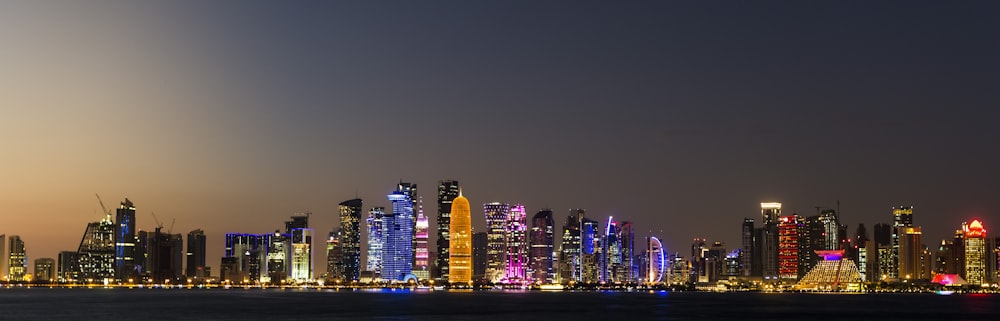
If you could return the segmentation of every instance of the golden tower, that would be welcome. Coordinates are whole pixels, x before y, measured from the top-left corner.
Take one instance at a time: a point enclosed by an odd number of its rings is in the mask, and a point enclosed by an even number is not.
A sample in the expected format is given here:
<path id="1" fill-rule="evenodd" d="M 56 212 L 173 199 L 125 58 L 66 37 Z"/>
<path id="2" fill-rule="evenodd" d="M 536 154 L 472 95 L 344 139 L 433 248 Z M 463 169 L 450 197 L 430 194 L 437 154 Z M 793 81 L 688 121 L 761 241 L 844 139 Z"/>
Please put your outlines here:
<path id="1" fill-rule="evenodd" d="M 449 269 L 450 269 L 448 281 L 452 283 L 468 284 L 471 283 L 472 273 L 472 249 L 471 238 L 472 234 L 471 217 L 471 208 L 469 202 L 462 194 L 460 189 L 459 196 L 453 200 L 451 209 L 450 232 L 451 233 L 449 251 Z"/>

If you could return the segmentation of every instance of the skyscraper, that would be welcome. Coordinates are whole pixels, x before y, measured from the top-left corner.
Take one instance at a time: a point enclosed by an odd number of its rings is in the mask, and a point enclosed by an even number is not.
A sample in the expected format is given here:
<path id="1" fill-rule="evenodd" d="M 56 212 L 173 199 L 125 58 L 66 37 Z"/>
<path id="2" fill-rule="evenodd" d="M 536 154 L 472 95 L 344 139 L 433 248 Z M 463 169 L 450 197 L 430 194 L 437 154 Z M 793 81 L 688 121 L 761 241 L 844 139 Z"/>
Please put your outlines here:
<path id="1" fill-rule="evenodd" d="M 7 260 L 8 260 L 8 281 L 18 282 L 25 281 L 25 277 L 27 273 L 27 262 L 26 258 L 25 245 L 19 235 L 11 235 L 8 240 L 9 248 Z"/>
<path id="2" fill-rule="evenodd" d="M 187 248 L 186 255 L 187 259 L 186 270 L 186 275 L 188 278 L 199 279 L 210 277 L 206 272 L 206 237 L 204 231 L 200 229 L 196 229 L 187 233 Z"/>
<path id="3" fill-rule="evenodd" d="M 621 251 L 621 267 L 618 278 L 621 282 L 630 283 L 638 283 L 638 268 L 636 260 L 637 256 L 634 245 L 635 241 L 635 236 L 633 223 L 629 221 L 623 221 L 620 226 L 619 231 L 619 239 Z"/>
<path id="4" fill-rule="evenodd" d="M 51 258 L 39 258 L 34 261 L 34 276 L 33 281 L 38 282 L 53 283 L 57 281 L 55 274 L 55 260 Z"/>
<path id="5" fill-rule="evenodd" d="M 982 224 L 979 220 L 974 220 L 968 225 L 963 224 L 963 228 L 965 236 L 965 273 L 964 278 L 970 284 L 975 285 L 979 285 L 987 283 L 986 264 L 987 251 L 986 242 L 986 231 Z"/>
<path id="6" fill-rule="evenodd" d="M 526 238 L 527 226 L 525 209 L 523 205 L 518 204 L 511 207 L 506 220 L 506 260 L 506 283 L 522 283 L 526 282 L 528 276 L 526 272 L 528 261 L 527 251 L 528 247 L 528 243 Z"/>
<path id="7" fill-rule="evenodd" d="M 742 254 L 739 258 L 743 277 L 758 276 L 760 272 L 759 269 L 759 264 L 754 270 L 754 238 L 755 222 L 753 218 L 745 218 L 743 222 L 741 232 Z"/>
<path id="8" fill-rule="evenodd" d="M 840 248 L 839 227 L 840 229 L 839 219 L 835 210 L 831 209 L 827 209 L 820 212 L 819 221 L 823 227 L 823 250 L 839 250 Z"/>
<path id="9" fill-rule="evenodd" d="M 110 213 L 106 213 L 105 218 L 97 222 L 88 223 L 77 250 L 76 261 L 76 265 L 79 281 L 86 283 L 102 283 L 115 277 L 115 254 L 116 246 L 114 240 L 116 226 L 111 219 Z"/>
<path id="10" fill-rule="evenodd" d="M 437 256 L 435 265 L 438 270 L 436 274 L 435 278 L 442 280 L 448 280 L 449 258 L 450 222 L 452 201 L 459 195 L 459 182 L 452 180 L 439 181 L 438 190 L 438 198 L 437 231 L 438 235 L 437 242 Z"/>
<path id="11" fill-rule="evenodd" d="M 898 230 L 899 235 L 898 260 L 898 274 L 899 278 L 909 280 L 929 279 L 929 275 L 924 275 L 921 261 L 923 252 L 922 237 L 922 232 L 920 227 L 903 227 Z"/>
<path id="12" fill-rule="evenodd" d="M 595 283 L 599 282 L 599 266 L 598 262 L 600 253 L 598 249 L 601 239 L 598 232 L 599 228 L 597 221 L 585 218 L 581 218 L 581 227 L 580 231 L 581 239 L 581 278 L 584 283 Z"/>
<path id="13" fill-rule="evenodd" d="M 451 215 L 449 251 L 449 283 L 456 284 L 470 284 L 472 275 L 472 243 L 471 208 L 468 200 L 464 197 L 460 191 L 458 196 L 452 201 Z"/>
<path id="14" fill-rule="evenodd" d="M 553 211 L 546 209 L 538 212 L 533 218 L 530 236 L 530 244 L 531 250 L 530 259 L 531 279 L 534 283 L 541 284 L 552 284 L 555 280 L 555 271 L 553 266 L 554 242 L 554 224 Z"/>
<path id="15" fill-rule="evenodd" d="M 412 268 L 412 227 L 413 209 L 411 200 L 403 191 L 397 190 L 387 196 L 392 205 L 392 212 L 384 214 L 383 229 L 382 271 L 381 276 L 382 280 L 390 282 L 403 281 L 406 276 L 411 274 Z"/>
<path id="16" fill-rule="evenodd" d="M 135 215 L 136 209 L 130 200 L 127 197 L 120 205 L 116 212 L 115 229 L 115 278 L 122 282 L 135 282 L 138 278 L 138 272 L 135 265 L 135 259 L 137 254 L 135 250 L 136 237 L 135 222 Z"/>
<path id="17" fill-rule="evenodd" d="M 883 280 L 889 278 L 890 273 L 895 263 L 892 254 L 892 226 L 884 223 L 878 223 L 873 226 L 873 238 L 875 250 L 875 269 L 872 270 L 875 274 L 874 280 Z"/>
<path id="18" fill-rule="evenodd" d="M 478 232 L 473 234 L 472 240 L 473 254 L 473 281 L 476 282 L 487 281 L 486 275 L 488 254 L 487 255 L 488 241 L 488 232 Z"/>
<path id="19" fill-rule="evenodd" d="M 505 256 L 506 250 L 506 225 L 505 225 L 510 208 L 509 204 L 495 202 L 483 204 L 484 209 L 486 226 L 487 231 L 486 266 L 485 276 L 490 282 L 495 283 L 499 282 L 506 277 L 506 260 Z"/>
<path id="20" fill-rule="evenodd" d="M 913 210 L 911 206 L 892 207 L 893 220 L 892 231 L 891 267 L 887 276 L 894 279 L 900 277 L 899 271 L 900 243 L 899 239 L 905 228 L 913 227 L 913 222 L 912 218 Z"/>
<path id="21" fill-rule="evenodd" d="M 605 226 L 605 231 L 602 237 L 601 250 L 602 256 L 600 262 L 600 281 L 607 283 L 616 283 L 622 281 L 617 279 L 618 271 L 621 266 L 621 243 L 619 237 L 619 231 L 618 222 L 614 221 L 613 217 L 609 217 Z"/>
<path id="22" fill-rule="evenodd" d="M 411 235 L 408 237 L 411 241 L 411 271 L 417 271 L 416 258 L 417 243 L 416 232 L 416 216 L 418 197 L 417 189 L 418 185 L 414 183 L 404 182 L 401 180 L 398 184 L 396 190 L 401 192 L 409 198 L 413 211 L 410 215 L 409 221 L 412 225 L 410 228 Z"/>
<path id="23" fill-rule="evenodd" d="M 329 283 L 339 283 L 341 282 L 350 283 L 350 280 L 345 278 L 346 272 L 344 266 L 344 262 L 341 241 L 343 238 L 342 231 L 338 230 L 329 232 L 326 243 L 327 271 L 324 279 Z"/>
<path id="24" fill-rule="evenodd" d="M 360 263 L 361 255 L 361 229 L 360 225 L 363 206 L 363 201 L 357 198 L 341 202 L 338 207 L 340 215 L 338 247 L 340 247 L 339 254 L 339 265 L 342 269 L 342 275 L 336 276 L 343 282 L 348 283 L 359 280 L 361 267 Z"/>
<path id="25" fill-rule="evenodd" d="M 77 263 L 78 261 L 77 256 L 77 252 L 73 251 L 61 251 L 58 256 L 57 261 L 58 261 L 57 272 L 57 280 L 61 283 L 74 283 L 78 281 L 79 277 L 79 269 Z"/>
<path id="26" fill-rule="evenodd" d="M 800 218 L 797 214 L 792 216 L 781 216 L 778 224 L 779 234 L 779 252 L 778 256 L 779 262 L 779 276 L 782 281 L 796 281 L 799 277 L 798 264 L 799 250 L 798 225 Z"/>
<path id="27" fill-rule="evenodd" d="M 183 239 L 181 234 L 172 234 L 161 232 L 161 228 L 157 227 L 154 232 L 140 231 L 140 236 L 142 247 L 138 247 L 143 251 L 138 251 L 142 258 L 136 261 L 136 265 L 141 267 L 141 271 L 148 280 L 158 284 L 163 284 L 168 282 L 179 283 L 183 277 L 182 262 L 184 254 L 183 245 Z"/>
<path id="28" fill-rule="evenodd" d="M 580 229 L 585 213 L 583 209 L 571 209 L 565 225 L 563 227 L 562 239 L 559 263 L 559 270 L 560 278 L 563 283 L 576 282 L 582 282 L 581 255 L 581 238 Z"/>
<path id="29" fill-rule="evenodd" d="M 763 225 L 758 232 L 755 238 L 755 246 L 759 251 L 754 254 L 759 254 L 761 258 L 761 269 L 763 278 L 767 281 L 777 281 L 779 273 L 778 268 L 778 221 L 781 214 L 781 210 L 782 204 L 777 202 L 765 202 L 760 204 L 763 221 Z"/>
<path id="30" fill-rule="evenodd" d="M 428 241 L 429 235 L 429 224 L 427 216 L 424 215 L 422 203 L 422 198 L 420 198 L 418 202 L 416 223 L 415 224 L 415 239 L 416 237 L 415 263 L 413 270 L 414 275 L 423 280 L 430 278 L 430 267 Z"/>
<path id="31" fill-rule="evenodd" d="M 384 247 L 383 228 L 385 212 L 384 207 L 375 207 L 370 210 L 366 221 L 368 229 L 367 258 L 366 271 L 372 272 L 373 277 L 378 278 L 381 276 L 382 267 L 383 245 Z"/>
<path id="32" fill-rule="evenodd" d="M 297 283 L 304 283 L 311 282 L 313 278 L 312 243 L 314 231 L 308 227 L 308 219 L 311 213 L 307 212 L 291 216 L 291 221 L 285 221 L 287 238 L 286 244 L 290 245 L 290 251 L 287 251 L 288 273 L 288 277 L 293 281 Z"/>

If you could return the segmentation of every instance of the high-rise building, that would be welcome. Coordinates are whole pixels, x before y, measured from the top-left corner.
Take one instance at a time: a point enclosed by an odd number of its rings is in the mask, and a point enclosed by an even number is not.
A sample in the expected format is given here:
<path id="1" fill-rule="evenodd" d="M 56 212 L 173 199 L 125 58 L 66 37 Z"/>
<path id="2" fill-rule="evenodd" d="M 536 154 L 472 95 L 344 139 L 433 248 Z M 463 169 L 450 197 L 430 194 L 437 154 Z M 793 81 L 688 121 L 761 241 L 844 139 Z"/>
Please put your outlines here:
<path id="1" fill-rule="evenodd" d="M 888 274 L 888 277 L 893 279 L 902 277 L 899 272 L 900 264 L 900 242 L 899 240 L 905 228 L 913 227 L 913 222 L 912 218 L 913 210 L 911 206 L 892 207 L 893 220 L 892 233 L 891 267 Z"/>
<path id="2" fill-rule="evenodd" d="M 338 245 L 340 248 L 339 266 L 343 268 L 343 274 L 335 276 L 343 282 L 348 283 L 358 281 L 360 277 L 361 263 L 361 214 L 363 210 L 363 203 L 362 199 L 357 198 L 342 202 L 338 205 L 339 213 L 339 236 Z"/>
<path id="3" fill-rule="evenodd" d="M 584 209 L 571 209 L 566 223 L 563 227 L 562 236 L 562 240 L 559 253 L 559 275 L 562 283 L 577 282 L 582 282 L 582 262 L 581 251 L 582 247 L 580 229 L 585 213 Z"/>
<path id="4" fill-rule="evenodd" d="M 116 212 L 114 242 L 115 240 L 115 278 L 122 282 L 134 282 L 138 279 L 138 275 L 135 261 L 137 253 L 135 249 L 136 244 L 135 215 L 136 209 L 130 200 L 127 197 L 120 205 Z"/>
<path id="5" fill-rule="evenodd" d="M 187 233 L 186 270 L 186 277 L 198 280 L 210 277 L 211 276 L 207 273 L 206 258 L 206 237 L 204 231 L 200 229 L 196 229 Z"/>
<path id="6" fill-rule="evenodd" d="M 19 235 L 13 235 L 8 238 L 9 247 L 7 260 L 8 262 L 8 280 L 14 282 L 19 282 L 26 281 L 25 277 L 27 273 L 27 262 L 25 250 L 25 245 Z"/>
<path id="7" fill-rule="evenodd" d="M 799 272 L 798 270 L 799 264 L 798 260 L 799 256 L 799 240 L 798 233 L 799 229 L 798 225 L 801 217 L 797 215 L 791 216 L 780 216 L 778 227 L 779 233 L 779 251 L 778 255 L 779 263 L 779 276 L 782 281 L 796 281 L 799 277 Z"/>
<path id="8" fill-rule="evenodd" d="M 755 276 L 759 276 L 759 265 L 756 271 L 754 269 L 754 240 L 755 220 L 752 218 L 744 218 L 741 231 L 742 255 L 740 256 L 741 276 L 746 277 Z"/>
<path id="9" fill-rule="evenodd" d="M 900 279 L 915 280 L 928 279 L 929 275 L 923 275 L 922 262 L 923 249 L 922 240 L 922 232 L 920 227 L 905 227 L 898 230 L 899 235 L 898 240 L 899 240 L 898 275 Z"/>
<path id="10" fill-rule="evenodd" d="M 61 283 L 74 283 L 78 281 L 79 277 L 79 269 L 77 263 L 77 252 L 71 251 L 61 251 L 58 256 L 57 261 L 58 261 L 57 272 L 57 281 Z"/>
<path id="11" fill-rule="evenodd" d="M 644 282 L 649 285 L 654 285 L 666 282 L 665 278 L 666 268 L 666 261 L 662 244 L 658 238 L 650 236 L 646 238 L 647 243 L 646 252 L 647 259 L 644 261 L 647 265 L 644 276 Z"/>
<path id="12" fill-rule="evenodd" d="M 409 221 L 412 225 L 410 228 L 411 235 L 408 237 L 411 241 L 411 271 L 417 271 L 416 258 L 417 243 L 416 232 L 416 212 L 418 208 L 417 203 L 418 201 L 417 184 L 413 183 L 405 182 L 401 180 L 398 184 L 396 190 L 400 191 L 408 197 L 410 201 L 411 208 L 414 208 Z"/>
<path id="13" fill-rule="evenodd" d="M 184 279 L 183 275 L 182 262 L 185 252 L 183 249 L 183 239 L 181 234 L 171 234 L 161 232 L 161 228 L 157 227 L 154 232 L 140 231 L 141 247 L 136 247 L 142 251 L 136 251 L 140 254 L 141 258 L 136 261 L 136 265 L 142 268 L 140 270 L 142 276 L 147 280 L 157 284 L 173 283 L 176 284 Z"/>
<path id="14" fill-rule="evenodd" d="M 473 282 L 479 282 L 488 281 L 486 276 L 488 257 L 488 232 L 478 232 L 473 234 L 472 240 L 473 254 Z"/>
<path id="15" fill-rule="evenodd" d="M 55 271 L 55 260 L 51 258 L 39 258 L 34 261 L 34 276 L 33 281 L 38 282 L 53 283 L 57 281 Z"/>
<path id="16" fill-rule="evenodd" d="M 619 225 L 618 237 L 620 248 L 621 264 L 616 277 L 618 282 L 631 283 L 638 283 L 638 266 L 636 263 L 636 256 L 634 244 L 635 238 L 633 223 L 629 221 L 624 221 Z"/>
<path id="17" fill-rule="evenodd" d="M 778 221 L 781 214 L 782 204 L 777 202 L 765 202 L 760 204 L 763 221 L 763 225 L 758 232 L 755 241 L 755 247 L 759 248 L 758 253 L 754 254 L 760 254 L 762 275 L 765 281 L 777 281 L 779 276 L 778 265 Z"/>
<path id="18" fill-rule="evenodd" d="M 258 235 L 257 250 L 250 253 L 256 256 L 259 263 L 260 278 L 261 282 L 265 282 L 279 284 L 283 282 L 289 282 L 289 271 L 292 246 L 290 242 L 291 238 L 290 234 L 283 234 L 276 230 L 270 234 L 266 234 Z"/>
<path id="19" fill-rule="evenodd" d="M 598 260 L 600 253 L 598 249 L 601 239 L 598 233 L 599 227 L 597 221 L 588 219 L 584 217 L 581 221 L 580 236 L 581 234 L 581 278 L 583 283 L 595 283 L 599 282 L 599 267 Z"/>
<path id="20" fill-rule="evenodd" d="M 449 261 L 450 222 L 452 202 L 459 194 L 459 182 L 452 180 L 439 181 L 437 203 L 438 201 L 437 226 L 437 231 L 438 235 L 436 248 L 437 254 L 435 265 L 437 272 L 435 278 L 441 280 L 448 280 L 449 268 Z"/>
<path id="21" fill-rule="evenodd" d="M 987 284 L 986 251 L 986 231 L 982 224 L 979 220 L 974 220 L 968 225 L 963 224 L 963 229 L 965 236 L 964 244 L 965 250 L 964 256 L 965 260 L 965 271 L 964 278 L 969 284 L 978 285 Z"/>
<path id="22" fill-rule="evenodd" d="M 600 281 L 607 283 L 617 283 L 622 281 L 615 278 L 618 276 L 618 271 L 621 267 L 621 243 L 619 237 L 619 229 L 618 222 L 614 221 L 613 217 L 609 217 L 605 228 L 605 232 L 602 237 L 601 250 L 602 256 L 600 262 Z"/>
<path id="23" fill-rule="evenodd" d="M 506 254 L 506 283 L 522 283 L 527 282 L 528 246 L 528 241 L 526 237 L 527 232 L 526 211 L 523 205 L 518 204 L 511 207 L 506 220 L 506 245 L 507 249 Z"/>
<path id="24" fill-rule="evenodd" d="M 292 216 L 290 221 L 285 221 L 286 229 L 286 233 L 288 236 L 286 243 L 291 251 L 287 251 L 288 272 L 288 276 L 290 280 L 296 283 L 307 283 L 312 281 L 313 277 L 313 267 L 311 247 L 314 231 L 308 227 L 308 219 L 311 214 L 307 212 L 298 214 Z"/>
<path id="25" fill-rule="evenodd" d="M 452 201 L 450 229 L 449 254 L 449 275 L 448 282 L 454 284 L 470 284 L 472 277 L 472 243 L 471 208 L 468 199 L 464 197 L 460 191 L 458 196 Z"/>
<path id="26" fill-rule="evenodd" d="M 873 237 L 875 252 L 876 252 L 873 272 L 875 273 L 874 280 L 883 280 L 888 279 L 891 271 L 894 265 L 894 261 L 892 255 L 892 228 L 891 224 L 880 223 L 873 225 Z"/>
<path id="27" fill-rule="evenodd" d="M 370 209 L 369 214 L 366 220 L 368 233 L 367 248 L 368 246 L 367 257 L 366 271 L 371 272 L 374 278 L 380 278 L 382 269 L 382 261 L 384 241 L 383 234 L 382 236 L 385 212 L 384 207 L 377 207 Z"/>
<path id="28" fill-rule="evenodd" d="M 530 233 L 530 271 L 532 283 L 541 284 L 551 284 L 555 282 L 555 272 L 553 264 L 554 258 L 554 223 L 553 212 L 548 209 L 544 209 L 535 214 L 532 219 L 532 225 Z"/>
<path id="29" fill-rule="evenodd" d="M 381 276 L 382 280 L 390 282 L 397 282 L 404 281 L 405 277 L 411 274 L 412 268 L 412 232 L 413 204 L 407 195 L 402 191 L 397 190 L 387 196 L 392 205 L 392 212 L 384 214 L 383 231 L 382 271 Z"/>
<path id="30" fill-rule="evenodd" d="M 819 216 L 819 221 L 823 227 L 823 250 L 839 250 L 840 248 L 839 227 L 840 229 L 839 219 L 835 210 L 831 209 L 822 210 Z"/>
<path id="31" fill-rule="evenodd" d="M 344 263 L 341 241 L 343 238 L 342 231 L 338 230 L 329 232 L 326 242 L 327 270 L 324 278 L 327 283 L 350 283 L 351 280 L 346 279 L 346 273 Z"/>
<path id="32" fill-rule="evenodd" d="M 497 202 L 483 204 L 487 232 L 486 265 L 485 275 L 488 281 L 494 283 L 501 282 L 506 276 L 506 223 L 510 208 L 509 204 Z"/>
<path id="33" fill-rule="evenodd" d="M 855 240 L 854 244 L 855 262 L 857 263 L 859 271 L 863 280 L 868 280 L 868 276 L 870 269 L 868 261 L 867 245 L 869 241 L 867 231 L 863 223 L 858 225 L 854 239 Z"/>
<path id="34" fill-rule="evenodd" d="M 102 283 L 106 280 L 110 281 L 115 275 L 114 269 L 115 263 L 115 245 L 114 238 L 116 226 L 111 219 L 110 213 L 106 213 L 105 218 L 97 222 L 92 222 L 88 224 L 77 250 L 76 261 L 75 265 L 77 269 L 79 281 L 85 283 Z"/>
<path id="35" fill-rule="evenodd" d="M 416 223 L 415 224 L 415 237 L 416 241 L 415 258 L 415 264 L 413 268 L 414 275 L 421 280 L 425 280 L 430 278 L 430 263 L 428 243 L 429 233 L 429 222 L 427 216 L 424 215 L 422 203 L 422 198 L 420 198 L 418 202 Z"/>

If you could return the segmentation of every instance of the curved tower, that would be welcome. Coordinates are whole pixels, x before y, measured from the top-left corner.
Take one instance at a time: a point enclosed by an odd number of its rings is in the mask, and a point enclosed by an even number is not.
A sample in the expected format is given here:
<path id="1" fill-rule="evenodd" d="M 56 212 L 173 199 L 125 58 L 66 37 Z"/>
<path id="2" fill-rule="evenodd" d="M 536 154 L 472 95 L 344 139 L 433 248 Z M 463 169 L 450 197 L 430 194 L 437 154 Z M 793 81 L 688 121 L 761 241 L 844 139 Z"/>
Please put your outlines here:
<path id="1" fill-rule="evenodd" d="M 471 239 L 472 235 L 471 218 L 471 208 L 468 200 L 462 195 L 460 190 L 458 197 L 452 200 L 450 230 L 451 236 L 449 247 L 449 272 L 448 281 L 451 283 L 463 283 L 467 284 L 471 282 L 472 274 L 472 248 Z"/>

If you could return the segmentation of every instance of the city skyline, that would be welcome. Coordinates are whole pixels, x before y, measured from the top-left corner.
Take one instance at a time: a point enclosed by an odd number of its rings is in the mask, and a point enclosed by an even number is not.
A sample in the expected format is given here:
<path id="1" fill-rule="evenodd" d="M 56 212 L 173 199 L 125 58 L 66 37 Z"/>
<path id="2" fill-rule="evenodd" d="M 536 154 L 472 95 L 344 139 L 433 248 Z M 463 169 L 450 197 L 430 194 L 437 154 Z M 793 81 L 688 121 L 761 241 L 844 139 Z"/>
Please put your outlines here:
<path id="1" fill-rule="evenodd" d="M 425 186 L 417 197 L 427 197 L 431 252 L 437 244 L 435 188 L 440 180 L 456 180 L 474 198 L 472 220 L 474 232 L 486 232 L 481 203 L 523 204 L 530 215 L 551 207 L 558 229 L 571 208 L 582 208 L 598 222 L 609 216 L 635 223 L 635 240 L 656 235 L 667 252 L 683 252 L 693 237 L 724 242 L 730 249 L 740 246 L 739 222 L 745 217 L 758 218 L 758 202 L 783 202 L 783 214 L 815 215 L 814 206 L 839 207 L 840 220 L 852 227 L 891 222 L 893 206 L 913 206 L 914 221 L 927 245 L 951 237 L 957 224 L 979 218 L 987 227 L 1000 223 L 999 159 L 995 80 L 1000 68 L 995 2 L 937 3 L 798 4 L 767 2 L 748 4 L 640 3 L 616 6 L 597 3 L 452 3 L 442 8 L 416 3 L 344 3 L 238 6 L 222 2 L 120 3 L 79 3 L 0 2 L 0 37 L 8 46 L 0 55 L 0 150 L 2 234 L 21 236 L 30 262 L 78 249 L 83 228 L 106 217 L 92 194 L 98 193 L 112 205 L 127 198 L 135 202 L 135 231 L 155 231 L 154 212 L 178 234 L 200 229 L 206 234 L 207 264 L 217 275 L 226 233 L 270 233 L 294 213 L 312 212 L 315 275 L 324 272 L 319 241 L 340 225 L 338 203 L 358 197 L 366 207 L 392 207 L 385 197 L 400 180 Z M 461 149 L 451 158 L 442 157 L 441 147 Z"/>

